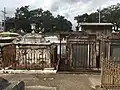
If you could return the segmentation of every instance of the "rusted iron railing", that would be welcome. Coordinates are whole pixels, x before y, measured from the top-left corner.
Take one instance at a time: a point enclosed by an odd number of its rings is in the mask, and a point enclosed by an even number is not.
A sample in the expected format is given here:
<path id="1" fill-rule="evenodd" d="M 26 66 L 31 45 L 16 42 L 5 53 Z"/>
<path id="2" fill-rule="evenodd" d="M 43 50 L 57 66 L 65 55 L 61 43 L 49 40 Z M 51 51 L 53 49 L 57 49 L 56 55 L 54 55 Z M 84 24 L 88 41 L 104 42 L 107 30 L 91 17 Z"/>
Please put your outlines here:
<path id="1" fill-rule="evenodd" d="M 12 44 L 14 45 L 9 45 L 2 47 L 2 67 L 4 68 L 8 67 L 10 69 L 17 69 L 22 70 L 20 69 L 25 70 L 23 69 L 27 70 L 25 69 L 30 70 L 42 70 L 46 68 L 51 68 L 55 69 L 56 67 L 57 61 L 58 63 L 57 57 L 57 53 L 56 48 L 57 50 L 56 46 L 49 44 L 50 45 L 45 44 L 47 45 L 35 44 Z"/>
<path id="2" fill-rule="evenodd" d="M 113 58 L 109 60 L 108 59 L 104 59 L 102 60 L 102 64 L 101 79 L 101 83 L 102 87 L 106 90 L 120 90 L 120 58 Z"/>
<path id="3" fill-rule="evenodd" d="M 1 60 L 2 64 L 2 68 L 8 67 L 15 63 L 16 59 L 16 46 L 12 44 L 7 44 L 9 45 L 6 45 L 2 47 L 1 48 L 1 59 L 2 61 Z"/>

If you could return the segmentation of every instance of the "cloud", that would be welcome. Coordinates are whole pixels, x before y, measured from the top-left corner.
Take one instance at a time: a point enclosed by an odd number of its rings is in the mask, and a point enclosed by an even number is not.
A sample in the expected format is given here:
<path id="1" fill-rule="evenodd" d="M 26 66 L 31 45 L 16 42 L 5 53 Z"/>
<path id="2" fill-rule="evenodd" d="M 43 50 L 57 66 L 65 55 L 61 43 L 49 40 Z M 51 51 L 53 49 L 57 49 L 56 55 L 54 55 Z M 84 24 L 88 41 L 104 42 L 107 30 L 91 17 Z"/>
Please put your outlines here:
<path id="1" fill-rule="evenodd" d="M 65 18 L 69 18 L 70 17 L 69 13 L 67 13 L 63 14 L 67 17 Z"/>
<path id="2" fill-rule="evenodd" d="M 7 9 L 7 14 L 8 12 L 7 16 L 13 16 L 14 13 L 16 8 L 19 7 L 27 5 L 30 5 L 30 9 L 39 8 L 43 8 L 45 10 L 50 10 L 53 14 L 54 15 L 56 16 L 58 14 L 63 15 L 69 20 L 74 24 L 72 25 L 76 25 L 76 21 L 74 21 L 74 17 L 78 15 L 80 15 L 84 13 L 88 13 L 88 14 L 92 12 L 95 12 L 99 7 L 104 8 L 102 7 L 106 7 L 113 4 L 120 3 L 120 0 L 1 0 L 0 6 L 0 10 L 3 10 L 4 7 L 8 8 Z M 0 19 L 3 19 L 3 15 L 4 14 L 0 13 Z"/>
<path id="3" fill-rule="evenodd" d="M 59 7 L 59 2 L 57 1 L 53 3 L 52 4 L 50 9 L 53 13 L 54 12 L 58 11 Z"/>
<path id="4" fill-rule="evenodd" d="M 73 4 L 74 3 L 80 2 L 82 0 L 62 0 L 62 2 L 67 3 Z"/>

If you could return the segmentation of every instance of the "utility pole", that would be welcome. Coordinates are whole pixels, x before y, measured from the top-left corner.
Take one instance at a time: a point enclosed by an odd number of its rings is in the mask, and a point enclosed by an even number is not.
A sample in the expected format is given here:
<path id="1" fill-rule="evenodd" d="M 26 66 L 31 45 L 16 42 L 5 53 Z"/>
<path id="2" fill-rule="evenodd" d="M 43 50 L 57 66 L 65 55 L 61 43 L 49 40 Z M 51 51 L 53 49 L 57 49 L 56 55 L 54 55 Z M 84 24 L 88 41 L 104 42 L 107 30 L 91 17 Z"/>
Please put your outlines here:
<path id="1" fill-rule="evenodd" d="M 101 8 L 100 8 L 97 10 L 99 14 L 99 24 L 101 21 Z"/>
<path id="2" fill-rule="evenodd" d="M 4 16 L 4 32 L 6 29 L 6 16 L 7 12 L 6 14 L 6 9 L 5 6 L 3 11 L 2 9 L 2 12 Z"/>

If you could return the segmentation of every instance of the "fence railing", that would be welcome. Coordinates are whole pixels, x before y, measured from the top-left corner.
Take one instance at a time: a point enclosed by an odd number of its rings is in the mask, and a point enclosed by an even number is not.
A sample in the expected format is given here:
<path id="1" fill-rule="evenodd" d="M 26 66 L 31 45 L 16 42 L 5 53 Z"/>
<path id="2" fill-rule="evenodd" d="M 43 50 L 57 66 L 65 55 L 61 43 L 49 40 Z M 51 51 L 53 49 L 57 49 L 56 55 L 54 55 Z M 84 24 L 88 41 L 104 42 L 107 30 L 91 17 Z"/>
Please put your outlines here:
<path id="1" fill-rule="evenodd" d="M 2 67 L 4 68 L 9 67 L 9 69 L 20 69 L 25 70 L 23 69 L 27 70 L 25 69 L 34 70 L 43 70 L 45 68 L 54 68 L 54 69 L 56 68 L 57 60 L 57 52 L 56 50 L 57 48 L 51 45 L 47 45 L 31 44 L 15 44 L 13 45 L 9 45 L 2 47 Z"/>
<path id="2" fill-rule="evenodd" d="M 120 90 L 120 58 L 113 58 L 109 60 L 107 59 L 103 59 L 102 62 L 102 66 L 101 77 L 101 81 L 102 87 L 106 90 Z"/>
<path id="3" fill-rule="evenodd" d="M 2 68 L 8 67 L 15 63 L 16 59 L 16 46 L 12 44 L 8 44 L 10 45 L 6 45 L 2 47 L 1 48 L 1 56 Z"/>

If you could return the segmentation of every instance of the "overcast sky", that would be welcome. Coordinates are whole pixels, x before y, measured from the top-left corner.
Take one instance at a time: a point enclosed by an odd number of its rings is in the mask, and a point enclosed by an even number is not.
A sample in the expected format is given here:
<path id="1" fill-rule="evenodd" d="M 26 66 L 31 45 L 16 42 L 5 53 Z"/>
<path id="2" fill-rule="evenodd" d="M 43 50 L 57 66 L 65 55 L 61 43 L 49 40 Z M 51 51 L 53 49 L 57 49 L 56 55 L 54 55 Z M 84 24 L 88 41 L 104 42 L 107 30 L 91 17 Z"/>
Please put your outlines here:
<path id="1" fill-rule="evenodd" d="M 8 16 L 14 15 L 15 9 L 15 8 L 27 5 L 30 5 L 30 8 L 43 8 L 45 10 L 49 10 L 54 14 L 52 15 L 56 15 L 58 14 L 63 15 L 68 19 L 74 24 L 75 24 L 74 17 L 74 16 L 83 14 L 84 13 L 89 13 L 95 11 L 100 7 L 103 8 L 103 7 L 107 7 L 107 6 L 115 4 L 120 3 L 120 0 L 1 0 L 0 5 L 0 9 L 2 10 L 5 6 L 7 10 L 8 15 L 7 13 L 7 17 Z M 2 13 L 0 11 L 0 19 L 4 18 L 3 17 Z"/>

